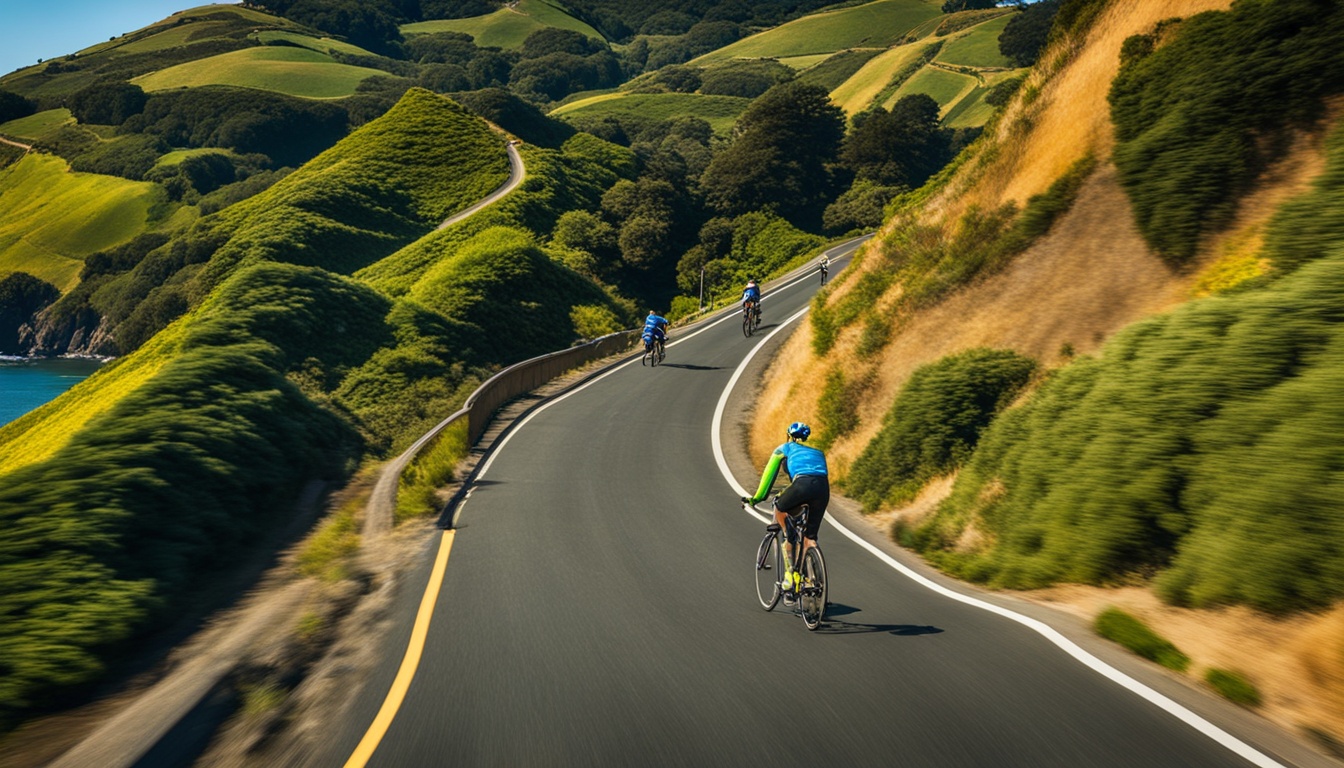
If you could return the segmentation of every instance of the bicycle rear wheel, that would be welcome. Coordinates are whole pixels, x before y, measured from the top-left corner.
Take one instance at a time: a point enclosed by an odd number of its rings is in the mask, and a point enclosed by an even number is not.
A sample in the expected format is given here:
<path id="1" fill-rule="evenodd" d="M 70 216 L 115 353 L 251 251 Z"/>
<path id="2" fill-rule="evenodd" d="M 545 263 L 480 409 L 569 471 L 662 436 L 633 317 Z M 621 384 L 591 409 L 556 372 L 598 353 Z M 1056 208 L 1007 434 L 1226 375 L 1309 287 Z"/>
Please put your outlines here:
<path id="1" fill-rule="evenodd" d="M 751 336 L 754 329 L 752 323 L 751 315 L 749 314 L 744 315 L 743 324 L 743 330 L 744 336 L 749 337 Z"/>
<path id="2" fill-rule="evenodd" d="M 781 553 L 777 534 L 769 533 L 762 541 L 756 554 L 755 569 L 756 586 L 759 602 L 766 611 L 772 610 L 778 602 L 781 596 L 779 576 L 783 571 Z"/>
<path id="3" fill-rule="evenodd" d="M 799 597 L 799 609 L 808 630 L 816 630 L 823 621 L 827 602 L 827 580 L 824 559 L 819 548 L 814 546 L 805 553 L 801 569 L 802 581 Z"/>

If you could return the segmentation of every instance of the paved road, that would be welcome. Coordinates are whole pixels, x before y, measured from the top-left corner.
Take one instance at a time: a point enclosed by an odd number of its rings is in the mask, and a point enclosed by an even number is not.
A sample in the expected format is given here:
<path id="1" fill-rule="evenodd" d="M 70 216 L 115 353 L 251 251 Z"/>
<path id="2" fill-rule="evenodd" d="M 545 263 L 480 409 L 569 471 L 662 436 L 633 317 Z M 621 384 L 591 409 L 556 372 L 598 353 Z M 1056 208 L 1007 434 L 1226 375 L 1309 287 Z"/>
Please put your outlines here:
<path id="1" fill-rule="evenodd" d="M 370 766 L 477 765 L 898 765 L 921 766 L 1227 766 L 1248 764 L 1223 746 L 1070 657 L 1038 633 L 1014 621 L 948 599 L 916 584 L 828 525 L 821 532 L 832 580 L 832 622 L 810 634 L 795 615 L 759 610 L 749 567 L 764 524 L 741 511 L 712 454 L 710 428 L 716 403 L 739 363 L 763 336 L 745 339 L 731 318 L 695 336 L 674 337 L 664 366 L 647 370 L 636 361 L 589 383 L 521 422 L 498 449 L 445 539 L 452 544 L 415 675 L 381 737 L 364 742 Z M 338 766 L 352 754 L 391 688 L 420 596 L 409 598 L 388 661 L 352 708 L 356 722 L 331 731 L 330 752 L 317 763 Z M 817 285 L 814 276 L 791 288 L 768 291 L 762 335 L 804 306 Z M 431 552 L 415 584 L 430 582 Z"/>

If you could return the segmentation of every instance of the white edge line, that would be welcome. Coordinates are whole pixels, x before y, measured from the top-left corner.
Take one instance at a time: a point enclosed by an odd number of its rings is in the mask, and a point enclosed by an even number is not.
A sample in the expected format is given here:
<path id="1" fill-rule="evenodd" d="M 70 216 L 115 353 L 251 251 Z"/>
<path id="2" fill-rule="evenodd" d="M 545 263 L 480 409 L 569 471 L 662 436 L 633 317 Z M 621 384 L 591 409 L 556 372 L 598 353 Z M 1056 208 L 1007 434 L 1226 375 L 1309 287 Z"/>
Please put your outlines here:
<path id="1" fill-rule="evenodd" d="M 883 562 L 917 583 L 943 596 L 1015 621 L 1035 631 L 1090 669 L 1152 703 L 1252 764 L 1266 768 L 1286 768 L 1282 765 L 1180 704 L 1112 667 L 1086 651 L 1045 623 L 988 602 L 953 591 L 915 572 L 828 516 L 825 521 Z M 723 416 L 729 396 L 751 360 L 770 339 L 808 311 L 810 307 L 804 307 L 758 343 L 742 361 L 722 392 L 716 407 L 711 427 L 711 437 L 715 459 L 724 478 L 739 496 L 748 496 L 748 490 L 741 486 L 730 470 L 724 455 L 720 437 Z M 756 511 L 752 516 L 764 520 L 768 518 Z"/>

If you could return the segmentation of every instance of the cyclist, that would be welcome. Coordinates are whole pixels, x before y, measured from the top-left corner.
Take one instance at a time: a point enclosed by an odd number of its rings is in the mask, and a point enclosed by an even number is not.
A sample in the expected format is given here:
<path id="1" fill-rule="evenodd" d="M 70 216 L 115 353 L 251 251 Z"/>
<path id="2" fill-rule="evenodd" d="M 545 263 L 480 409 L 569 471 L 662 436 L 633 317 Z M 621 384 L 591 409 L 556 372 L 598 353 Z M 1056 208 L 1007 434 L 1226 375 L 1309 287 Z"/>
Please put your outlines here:
<path id="1" fill-rule="evenodd" d="M 821 284 L 824 285 L 827 279 L 829 267 L 829 259 L 827 255 L 823 253 L 820 258 L 818 264 L 818 268 L 821 274 Z"/>
<path id="2" fill-rule="evenodd" d="M 762 296 L 761 291 L 755 280 L 749 277 L 747 284 L 743 292 L 742 302 L 745 309 L 751 309 L 755 316 L 758 320 L 760 316 L 760 303 Z"/>
<path id="3" fill-rule="evenodd" d="M 651 309 L 649 314 L 646 318 L 642 336 L 646 351 L 650 351 L 655 341 L 660 341 L 666 344 L 666 330 L 668 323 L 666 319 L 658 315 Z"/>
<path id="4" fill-rule="evenodd" d="M 800 578 L 796 569 L 808 547 L 815 546 L 819 528 L 828 504 L 830 496 L 827 463 L 822 450 L 801 444 L 810 436 L 811 428 L 802 422 L 793 422 L 786 430 L 788 440 L 774 451 L 762 475 L 759 487 L 753 497 L 742 497 L 743 503 L 754 504 L 766 497 L 774 483 L 781 465 L 785 469 L 792 482 L 774 501 L 774 522 L 786 531 L 785 516 L 796 514 L 804 503 L 809 506 L 807 526 L 803 533 L 803 548 L 793 553 L 795 542 L 790 542 L 783 547 L 786 568 L 785 581 L 785 603 L 791 603 Z"/>

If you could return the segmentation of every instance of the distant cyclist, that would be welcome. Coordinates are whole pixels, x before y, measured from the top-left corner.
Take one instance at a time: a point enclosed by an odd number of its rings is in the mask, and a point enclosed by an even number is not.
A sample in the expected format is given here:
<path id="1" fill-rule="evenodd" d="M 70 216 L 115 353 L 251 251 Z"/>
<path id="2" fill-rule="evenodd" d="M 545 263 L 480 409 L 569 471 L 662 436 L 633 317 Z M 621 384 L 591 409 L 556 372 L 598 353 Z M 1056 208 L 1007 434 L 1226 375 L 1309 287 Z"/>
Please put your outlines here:
<path id="1" fill-rule="evenodd" d="M 666 330 L 669 322 L 663 317 L 658 315 L 651 309 L 645 321 L 642 337 L 646 351 L 651 350 L 655 341 L 660 341 L 666 344 Z"/>
<path id="2" fill-rule="evenodd" d="M 804 503 L 809 506 L 807 526 L 803 533 L 804 548 L 792 553 L 794 546 L 783 547 L 787 575 L 785 581 L 785 602 L 791 602 L 800 577 L 796 569 L 806 549 L 815 546 L 819 528 L 829 502 L 829 487 L 827 463 L 823 451 L 803 444 L 811 434 L 810 426 L 800 422 L 794 422 L 786 430 L 788 440 L 774 451 L 763 472 L 759 486 L 754 496 L 741 498 L 744 503 L 754 504 L 767 497 L 782 465 L 792 482 L 775 500 L 774 521 L 786 531 L 785 516 L 797 514 Z"/>
<path id="3" fill-rule="evenodd" d="M 749 278 L 746 286 L 743 291 L 742 302 L 745 310 L 751 310 L 758 319 L 760 316 L 760 303 L 762 296 L 760 288 L 754 279 Z"/>
<path id="4" fill-rule="evenodd" d="M 818 269 L 821 274 L 821 284 L 825 285 L 828 276 L 829 266 L 829 257 L 823 253 L 820 258 L 818 264 Z"/>

